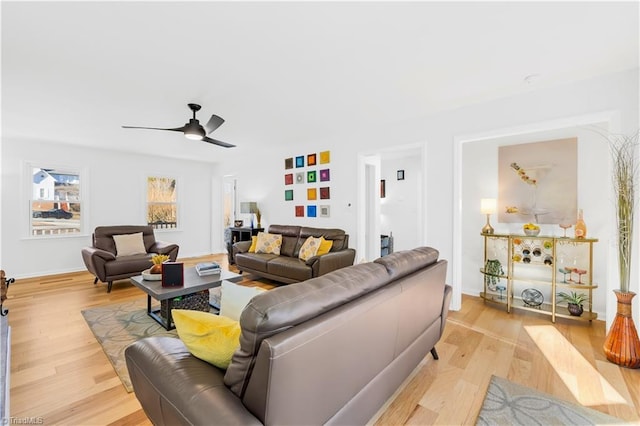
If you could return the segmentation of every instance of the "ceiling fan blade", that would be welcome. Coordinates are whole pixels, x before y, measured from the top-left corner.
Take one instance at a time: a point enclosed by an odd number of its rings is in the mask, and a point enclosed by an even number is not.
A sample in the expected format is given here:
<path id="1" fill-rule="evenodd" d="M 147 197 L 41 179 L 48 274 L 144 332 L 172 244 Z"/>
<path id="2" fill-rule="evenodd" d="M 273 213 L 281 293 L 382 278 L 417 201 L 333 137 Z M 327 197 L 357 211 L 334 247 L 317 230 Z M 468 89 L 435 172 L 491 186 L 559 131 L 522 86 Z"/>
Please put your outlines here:
<path id="1" fill-rule="evenodd" d="M 217 145 L 227 148 L 235 147 L 235 145 L 224 142 L 214 139 L 213 139 L 206 136 L 201 140 L 203 141 Z"/>
<path id="2" fill-rule="evenodd" d="M 161 128 L 149 127 L 129 126 L 122 126 L 122 128 L 135 129 L 147 129 L 158 130 L 173 131 L 177 131 L 184 132 L 186 126 L 185 126 L 178 128 Z"/>
<path id="3" fill-rule="evenodd" d="M 210 119 L 205 126 L 206 133 L 209 134 L 223 124 L 225 120 L 218 116 L 214 114 L 215 115 L 212 115 Z"/>

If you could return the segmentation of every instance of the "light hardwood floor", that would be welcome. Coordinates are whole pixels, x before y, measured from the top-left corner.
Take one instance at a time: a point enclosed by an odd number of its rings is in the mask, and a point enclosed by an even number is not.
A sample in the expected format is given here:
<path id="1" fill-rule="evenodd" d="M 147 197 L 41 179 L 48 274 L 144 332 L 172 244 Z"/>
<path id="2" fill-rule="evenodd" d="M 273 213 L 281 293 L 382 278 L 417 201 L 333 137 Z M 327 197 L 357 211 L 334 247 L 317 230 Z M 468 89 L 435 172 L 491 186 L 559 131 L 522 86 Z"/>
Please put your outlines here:
<path id="1" fill-rule="evenodd" d="M 441 359 L 435 362 L 429 354 L 396 394 L 371 422 L 379 425 L 474 424 L 490 379 L 494 374 L 572 402 L 581 404 L 629 421 L 640 423 L 640 371 L 620 368 L 606 361 L 601 348 L 605 337 L 604 322 L 576 323 L 560 320 L 554 325 L 545 317 L 527 313 L 508 314 L 474 297 L 464 296 L 462 311 L 450 313 L 444 336 L 436 347 Z M 9 289 L 9 298 L 5 303 L 12 329 L 11 412 L 12 417 L 41 417 L 46 425 L 150 425 L 133 393 L 127 393 L 79 311 L 87 308 L 144 298 L 144 294 L 125 280 L 115 282 L 111 294 L 106 293 L 106 284 L 93 285 L 93 277 L 85 272 L 17 280 Z M 213 255 L 199 258 L 182 259 L 188 266 L 204 260 L 215 260 L 226 266 L 226 255 Z M 245 284 L 273 288 L 271 281 L 251 281 L 248 276 Z"/>

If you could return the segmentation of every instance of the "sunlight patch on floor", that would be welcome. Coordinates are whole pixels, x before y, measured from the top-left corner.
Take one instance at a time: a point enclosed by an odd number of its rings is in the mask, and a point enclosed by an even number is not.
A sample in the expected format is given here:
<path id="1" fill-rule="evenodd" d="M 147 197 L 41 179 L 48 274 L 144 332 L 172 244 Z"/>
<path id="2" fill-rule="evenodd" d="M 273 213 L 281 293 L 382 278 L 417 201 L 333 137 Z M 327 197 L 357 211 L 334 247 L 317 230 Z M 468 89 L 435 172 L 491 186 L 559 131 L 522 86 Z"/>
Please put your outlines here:
<path id="1" fill-rule="evenodd" d="M 548 325 L 542 326 L 524 326 L 525 329 L 567 387 L 579 403 L 585 406 L 593 406 L 605 404 L 627 404 L 627 402 L 616 390 L 572 345 L 555 327 Z M 587 378 L 591 380 L 599 380 L 602 387 L 602 394 L 597 394 L 592 393 L 586 394 L 580 392 L 579 378 Z"/>

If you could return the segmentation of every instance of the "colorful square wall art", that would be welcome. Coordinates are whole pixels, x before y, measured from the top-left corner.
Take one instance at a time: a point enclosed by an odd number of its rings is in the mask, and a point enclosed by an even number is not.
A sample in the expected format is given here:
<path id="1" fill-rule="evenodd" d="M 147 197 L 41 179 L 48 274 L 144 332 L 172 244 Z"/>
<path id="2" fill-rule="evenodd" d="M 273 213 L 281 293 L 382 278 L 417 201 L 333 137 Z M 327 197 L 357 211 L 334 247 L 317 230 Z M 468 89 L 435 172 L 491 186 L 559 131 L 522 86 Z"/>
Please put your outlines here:
<path id="1" fill-rule="evenodd" d="M 320 176 L 320 180 L 321 182 L 330 181 L 330 173 L 329 169 L 321 169 L 319 172 Z"/>
<path id="2" fill-rule="evenodd" d="M 317 206 L 313 205 L 308 205 L 307 208 L 307 217 L 317 217 Z"/>
<path id="3" fill-rule="evenodd" d="M 295 160 L 296 169 L 297 168 L 305 167 L 304 166 L 304 156 L 297 156 Z"/>
<path id="4" fill-rule="evenodd" d="M 320 190 L 320 199 L 330 199 L 330 187 L 321 187 Z"/>
<path id="5" fill-rule="evenodd" d="M 292 169 L 293 167 L 293 159 L 292 157 L 290 158 L 286 158 L 285 161 L 285 169 Z"/>
<path id="6" fill-rule="evenodd" d="M 305 173 L 303 172 L 298 172 L 297 174 L 296 172 L 295 179 L 297 184 L 301 184 L 305 183 Z"/>
<path id="7" fill-rule="evenodd" d="M 291 173 L 287 174 L 285 174 L 285 185 L 289 185 L 293 184 L 293 174 Z"/>
<path id="8" fill-rule="evenodd" d="M 316 171 L 308 171 L 307 174 L 307 182 L 310 183 L 315 183 L 317 179 Z"/>
<path id="9" fill-rule="evenodd" d="M 330 151 L 323 151 L 319 153 L 320 160 L 320 164 L 325 164 L 330 163 Z"/>
<path id="10" fill-rule="evenodd" d="M 330 217 L 330 206 L 328 205 L 320 205 L 319 208 L 319 217 Z"/>
<path id="11" fill-rule="evenodd" d="M 307 191 L 307 199 L 310 200 L 316 200 L 317 198 L 317 189 L 315 188 L 308 188 Z"/>
<path id="12" fill-rule="evenodd" d="M 317 160 L 316 155 L 315 153 L 311 154 L 308 154 L 307 157 L 307 166 L 312 166 L 316 165 Z"/>
<path id="13" fill-rule="evenodd" d="M 285 201 L 292 201 L 294 199 L 293 190 L 285 190 Z"/>
<path id="14" fill-rule="evenodd" d="M 295 217 L 304 217 L 304 206 L 295 206 Z"/>

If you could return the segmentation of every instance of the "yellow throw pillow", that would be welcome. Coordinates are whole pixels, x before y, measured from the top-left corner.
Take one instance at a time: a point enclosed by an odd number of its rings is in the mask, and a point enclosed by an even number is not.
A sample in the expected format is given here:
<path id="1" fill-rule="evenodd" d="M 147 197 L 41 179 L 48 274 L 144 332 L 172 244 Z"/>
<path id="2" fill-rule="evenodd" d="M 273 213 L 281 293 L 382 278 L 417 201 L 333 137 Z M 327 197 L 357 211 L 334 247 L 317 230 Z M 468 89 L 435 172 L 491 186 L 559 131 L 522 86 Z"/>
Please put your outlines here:
<path id="1" fill-rule="evenodd" d="M 259 232 L 257 236 L 257 242 L 255 252 L 257 253 L 274 254 L 279 255 L 282 243 L 282 235 L 278 234 L 274 234 Z"/>
<path id="2" fill-rule="evenodd" d="M 315 256 L 320 246 L 321 238 L 316 238 L 309 236 L 305 241 L 299 251 L 299 258 L 305 262 L 309 259 Z"/>
<path id="3" fill-rule="evenodd" d="M 142 231 L 138 233 L 117 235 L 112 235 L 116 246 L 116 257 L 124 256 L 128 256 L 138 254 L 146 254 L 146 250 L 144 244 L 143 235 Z"/>
<path id="4" fill-rule="evenodd" d="M 241 330 L 238 321 L 206 312 L 190 310 L 172 309 L 172 315 L 178 335 L 185 345 L 194 356 L 222 369 L 226 369 L 230 363 L 234 352 L 239 346 L 239 339 Z"/>
<path id="5" fill-rule="evenodd" d="M 248 250 L 249 253 L 255 253 L 256 249 L 257 241 L 257 236 L 252 236 L 251 244 Z"/>
<path id="6" fill-rule="evenodd" d="M 322 237 L 319 239 L 321 239 L 320 246 L 316 254 L 318 256 L 320 256 L 329 253 L 332 247 L 333 241 L 331 240 L 326 240 Z"/>

